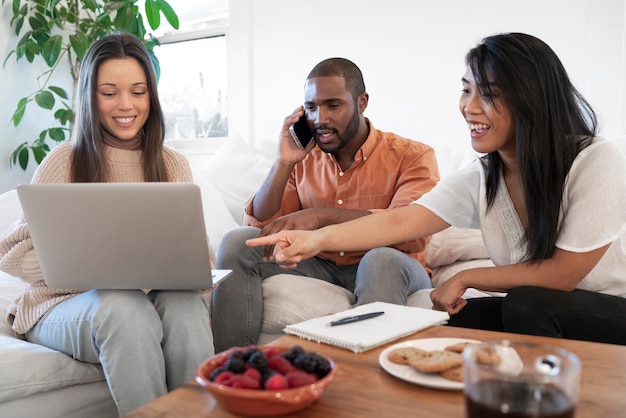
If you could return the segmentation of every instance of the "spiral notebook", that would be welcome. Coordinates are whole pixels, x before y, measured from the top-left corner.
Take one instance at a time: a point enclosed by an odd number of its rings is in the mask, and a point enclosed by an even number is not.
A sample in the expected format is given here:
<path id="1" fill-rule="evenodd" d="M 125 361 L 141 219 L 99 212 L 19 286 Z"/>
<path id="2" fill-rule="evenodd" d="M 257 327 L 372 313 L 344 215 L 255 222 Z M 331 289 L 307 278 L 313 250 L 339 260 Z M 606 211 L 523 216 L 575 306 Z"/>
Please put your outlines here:
<path id="1" fill-rule="evenodd" d="M 346 349 L 357 353 L 369 350 L 376 347 L 403 337 L 433 325 L 444 324 L 450 319 L 447 312 L 429 309 L 399 305 L 382 302 L 373 302 L 334 314 L 312 319 L 286 326 L 283 332 L 306 339 Z M 337 326 L 329 326 L 330 322 L 349 317 L 383 310 L 384 314 L 370 319 Z"/>

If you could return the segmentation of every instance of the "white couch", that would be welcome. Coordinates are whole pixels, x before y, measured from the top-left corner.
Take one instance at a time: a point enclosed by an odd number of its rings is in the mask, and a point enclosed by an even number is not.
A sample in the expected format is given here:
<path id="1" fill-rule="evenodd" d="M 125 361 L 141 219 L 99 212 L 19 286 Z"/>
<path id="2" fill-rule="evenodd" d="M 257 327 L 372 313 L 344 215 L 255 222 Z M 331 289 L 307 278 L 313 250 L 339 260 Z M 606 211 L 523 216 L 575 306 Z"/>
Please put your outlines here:
<path id="1" fill-rule="evenodd" d="M 26 341 L 15 335 L 5 322 L 5 313 L 9 304 L 25 286 L 19 279 L 0 272 L 0 417 L 109 417 L 117 414 L 99 366 L 76 361 L 61 353 Z M 211 155 L 189 155 L 194 173 L 194 180 L 201 187 L 208 235 L 212 247 L 216 248 L 224 233 L 242 223 L 244 204 L 260 185 L 273 161 L 262 153 L 250 149 L 241 138 L 233 137 Z M 267 279 L 264 283 L 265 310 L 261 343 L 267 342 L 281 335 L 284 325 L 349 308 L 353 300 L 351 294 L 340 287 L 310 278 L 283 274 Z M 434 236 L 426 258 L 433 271 L 433 284 L 447 279 L 457 271 L 468 267 L 490 265 L 479 231 L 465 231 L 450 229 Z M 436 149 L 442 176 L 449 174 L 469 162 L 474 156 L 456 149 Z M 12 190 L 0 195 L 0 232 L 17 219 L 20 209 L 16 191 Z M 419 291 L 409 297 L 408 305 L 431 307 L 428 292 Z M 483 294 L 475 291 L 467 293 L 469 297 Z"/>

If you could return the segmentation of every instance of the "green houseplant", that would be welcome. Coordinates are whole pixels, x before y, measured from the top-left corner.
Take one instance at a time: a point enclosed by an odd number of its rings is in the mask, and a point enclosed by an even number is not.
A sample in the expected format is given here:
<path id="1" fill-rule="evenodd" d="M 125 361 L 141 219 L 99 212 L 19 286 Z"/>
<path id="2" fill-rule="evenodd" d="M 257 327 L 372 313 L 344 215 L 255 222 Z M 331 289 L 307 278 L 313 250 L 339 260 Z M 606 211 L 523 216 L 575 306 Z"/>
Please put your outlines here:
<path id="1" fill-rule="evenodd" d="M 49 68 L 37 77 L 38 89 L 25 97 L 20 98 L 10 121 L 16 127 L 21 123 L 29 105 L 36 105 L 43 109 L 53 112 L 54 118 L 53 126 L 44 129 L 34 140 L 21 143 L 12 153 L 10 159 L 10 166 L 18 164 L 24 171 L 28 166 L 31 154 L 38 165 L 50 150 L 49 141 L 61 142 L 69 137 L 72 119 L 71 95 L 64 89 L 51 84 L 51 76 L 57 71 L 62 60 L 67 60 L 71 77 L 75 86 L 81 61 L 90 45 L 95 41 L 111 31 L 123 31 L 133 34 L 143 40 L 150 53 L 158 78 L 159 74 L 159 63 L 154 53 L 154 47 L 158 45 L 158 40 L 145 30 L 144 19 L 136 0 L 12 0 L 11 8 L 12 16 L 11 25 L 18 40 L 16 47 L 7 54 L 3 66 L 13 55 L 17 61 L 25 59 L 31 64 L 37 59 L 42 59 Z M 161 25 L 161 13 L 174 29 L 178 29 L 179 25 L 178 16 L 166 0 L 145 0 L 145 15 L 151 29 L 156 30 Z"/>

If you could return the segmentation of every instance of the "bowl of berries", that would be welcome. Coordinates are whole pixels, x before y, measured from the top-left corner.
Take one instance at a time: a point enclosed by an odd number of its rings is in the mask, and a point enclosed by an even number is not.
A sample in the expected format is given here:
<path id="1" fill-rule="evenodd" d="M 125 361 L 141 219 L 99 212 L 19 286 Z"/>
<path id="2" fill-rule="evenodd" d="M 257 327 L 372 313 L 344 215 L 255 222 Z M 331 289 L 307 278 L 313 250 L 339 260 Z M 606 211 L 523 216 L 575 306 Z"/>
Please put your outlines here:
<path id="1" fill-rule="evenodd" d="M 209 358 L 198 367 L 196 374 L 196 381 L 210 392 L 222 407 L 234 413 L 249 416 L 274 416 L 296 412 L 309 406 L 319 398 L 327 386 L 334 380 L 337 369 L 333 361 L 312 351 L 305 351 L 299 346 L 290 347 L 251 346 L 247 347 L 235 347 Z"/>

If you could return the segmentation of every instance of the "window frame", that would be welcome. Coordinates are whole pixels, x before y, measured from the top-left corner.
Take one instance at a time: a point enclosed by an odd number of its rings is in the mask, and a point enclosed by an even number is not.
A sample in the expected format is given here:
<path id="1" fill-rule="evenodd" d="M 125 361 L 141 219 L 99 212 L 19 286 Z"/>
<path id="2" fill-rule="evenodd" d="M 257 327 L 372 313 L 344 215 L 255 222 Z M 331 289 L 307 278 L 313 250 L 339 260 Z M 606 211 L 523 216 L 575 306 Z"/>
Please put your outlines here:
<path id="1" fill-rule="evenodd" d="M 219 37 L 225 37 L 228 43 L 227 30 L 229 25 L 225 23 L 206 28 L 189 30 L 174 31 L 158 35 L 154 35 L 160 45 L 170 45 L 172 44 Z M 184 154 L 188 156 L 193 155 L 204 155 L 208 153 L 213 153 L 227 141 L 228 136 L 224 137 L 199 138 L 189 139 L 166 139 L 165 144 L 170 146 L 179 150 L 184 150 Z M 228 131 L 230 136 L 230 118 L 228 124 Z M 158 49 L 156 53 L 158 58 Z M 225 64 L 228 65 L 228 59 Z M 227 78 L 228 76 L 228 67 L 227 69 Z"/>

